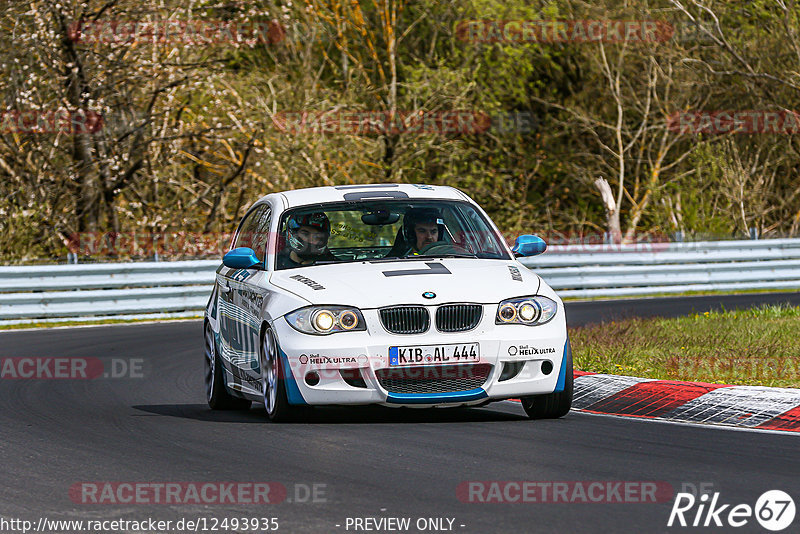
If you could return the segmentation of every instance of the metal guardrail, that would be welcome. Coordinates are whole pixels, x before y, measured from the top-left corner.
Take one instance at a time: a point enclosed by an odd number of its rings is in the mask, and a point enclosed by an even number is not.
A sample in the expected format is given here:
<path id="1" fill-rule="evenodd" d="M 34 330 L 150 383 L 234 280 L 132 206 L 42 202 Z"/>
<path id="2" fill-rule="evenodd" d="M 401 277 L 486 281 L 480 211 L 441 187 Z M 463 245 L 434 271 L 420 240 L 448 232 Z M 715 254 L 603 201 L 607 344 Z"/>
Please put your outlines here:
<path id="1" fill-rule="evenodd" d="M 554 246 L 541 256 L 522 259 L 522 263 L 537 273 L 564 297 L 586 298 L 591 297 L 632 296 L 678 293 L 693 291 L 730 291 L 784 289 L 800 289 L 800 239 L 775 239 L 768 240 L 719 241 L 680 243 L 661 243 L 626 245 L 580 245 Z"/>
<path id="2" fill-rule="evenodd" d="M 208 300 L 219 260 L 65 265 L 0 267 L 0 324 L 27 322 L 36 319 L 49 321 L 74 319 L 84 317 L 137 317 L 153 315 L 199 315 Z"/>
<path id="3" fill-rule="evenodd" d="M 800 239 L 641 244 L 621 246 L 607 245 L 552 246 L 541 256 L 523 259 L 522 263 L 544 278 L 561 296 L 576 298 L 665 294 L 693 291 L 723 291 L 777 289 L 800 289 Z M 199 315 L 207 301 L 218 260 L 193 261 L 0 267 L 0 324 L 36 321 L 59 321 L 87 317 L 134 317 Z"/>

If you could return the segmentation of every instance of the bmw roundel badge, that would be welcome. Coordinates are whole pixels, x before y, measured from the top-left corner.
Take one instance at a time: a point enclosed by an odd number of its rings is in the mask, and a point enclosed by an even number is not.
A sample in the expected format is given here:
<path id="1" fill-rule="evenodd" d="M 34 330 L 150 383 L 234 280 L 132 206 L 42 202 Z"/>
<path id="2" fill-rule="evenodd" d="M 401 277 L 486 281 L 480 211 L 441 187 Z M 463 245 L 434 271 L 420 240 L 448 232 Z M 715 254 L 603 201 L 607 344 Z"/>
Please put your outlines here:
<path id="1" fill-rule="evenodd" d="M 423 297 L 427 299 L 432 299 L 436 297 L 436 294 L 433 292 L 427 291 L 422 294 Z"/>

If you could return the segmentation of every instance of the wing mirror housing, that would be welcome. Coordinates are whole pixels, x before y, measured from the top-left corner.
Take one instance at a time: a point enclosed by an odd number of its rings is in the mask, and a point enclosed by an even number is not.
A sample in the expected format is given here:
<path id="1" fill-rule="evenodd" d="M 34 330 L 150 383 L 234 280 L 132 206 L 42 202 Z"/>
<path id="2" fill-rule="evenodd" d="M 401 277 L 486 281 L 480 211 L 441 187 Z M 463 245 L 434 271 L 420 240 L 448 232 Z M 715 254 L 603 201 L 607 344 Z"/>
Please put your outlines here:
<path id="1" fill-rule="evenodd" d="M 224 255 L 223 260 L 223 265 L 230 268 L 237 269 L 245 269 L 260 268 L 263 266 L 263 262 L 257 258 L 255 251 L 248 247 L 240 247 L 231 250 Z"/>
<path id="2" fill-rule="evenodd" d="M 515 257 L 529 257 L 538 255 L 542 253 L 547 249 L 547 245 L 545 241 L 536 235 L 522 235 L 516 238 L 512 251 Z"/>

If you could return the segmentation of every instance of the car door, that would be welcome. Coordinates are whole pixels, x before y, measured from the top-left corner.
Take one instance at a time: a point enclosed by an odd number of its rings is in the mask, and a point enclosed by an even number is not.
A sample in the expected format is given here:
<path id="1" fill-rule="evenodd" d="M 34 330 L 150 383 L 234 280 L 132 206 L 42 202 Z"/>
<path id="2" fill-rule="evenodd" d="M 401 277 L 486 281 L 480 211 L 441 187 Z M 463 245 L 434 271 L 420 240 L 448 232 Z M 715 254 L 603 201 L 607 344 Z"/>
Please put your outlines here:
<path id="1" fill-rule="evenodd" d="M 219 286 L 220 306 L 219 312 L 221 341 L 220 354 L 228 371 L 233 375 L 233 385 L 241 385 L 244 377 L 243 368 L 249 366 L 253 350 L 248 332 L 249 326 L 249 315 L 246 308 L 246 302 L 242 298 L 242 294 L 239 290 L 243 282 L 259 270 L 237 269 L 230 268 L 223 265 L 217 273 L 217 282 Z M 253 248 L 253 242 L 256 226 L 260 216 L 265 210 L 269 210 L 268 206 L 262 205 L 253 209 L 244 217 L 234 238 L 232 248 L 246 247 Z M 230 380 L 226 378 L 227 382 L 231 385 Z"/>
<path id="2" fill-rule="evenodd" d="M 260 373 L 259 351 L 260 347 L 260 329 L 262 321 L 261 312 L 263 302 L 266 295 L 265 279 L 269 274 L 264 270 L 267 264 L 266 255 L 270 233 L 270 228 L 272 212 L 268 205 L 264 205 L 261 210 L 256 212 L 252 227 L 252 236 L 250 248 L 254 250 L 261 263 L 259 269 L 248 269 L 238 274 L 238 278 L 234 282 L 233 298 L 238 302 L 243 315 L 242 321 L 243 327 L 241 331 L 242 339 L 242 359 L 239 366 L 242 374 L 242 379 L 250 382 L 251 387 L 259 387 Z"/>

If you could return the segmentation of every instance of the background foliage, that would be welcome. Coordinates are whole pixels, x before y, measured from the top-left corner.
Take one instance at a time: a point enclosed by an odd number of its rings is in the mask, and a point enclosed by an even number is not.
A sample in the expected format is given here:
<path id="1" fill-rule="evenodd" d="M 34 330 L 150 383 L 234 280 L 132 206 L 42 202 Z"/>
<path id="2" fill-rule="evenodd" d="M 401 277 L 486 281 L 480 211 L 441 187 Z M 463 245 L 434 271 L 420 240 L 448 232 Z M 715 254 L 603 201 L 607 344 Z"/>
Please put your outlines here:
<path id="1" fill-rule="evenodd" d="M 89 109 L 104 115 L 103 129 L 93 134 L 40 134 L 0 128 L 0 249 L 7 261 L 65 257 L 70 236 L 84 232 L 229 232 L 254 199 L 271 192 L 307 186 L 391 181 L 455 185 L 480 202 L 508 236 L 524 232 L 579 236 L 618 229 L 623 240 L 682 231 L 689 237 L 745 237 L 752 226 L 763 236 L 796 236 L 800 230 L 799 136 L 784 134 L 687 134 L 668 129 L 668 116 L 680 110 L 800 110 L 800 9 L 790 0 L 676 0 L 627 2 L 442 0 L 328 0 L 223 2 L 199 0 L 13 0 L 4 3 L 0 24 L 0 96 L 5 112 Z M 472 109 L 494 116 L 533 116 L 532 127 L 515 131 L 496 127 L 479 134 L 391 132 L 381 135 L 290 133 L 275 125 L 282 112 L 301 111 L 382 111 L 388 114 Z M 657 20 L 671 25 L 675 34 L 661 42 L 590 43 L 530 42 L 471 42 L 456 31 L 465 20 Z M 285 33 L 266 42 L 189 45 L 179 42 L 95 42 L 70 40 L 70 28 L 78 22 L 166 20 L 277 21 Z M 616 222 L 608 213 L 595 182 L 605 178 L 617 205 Z"/>

